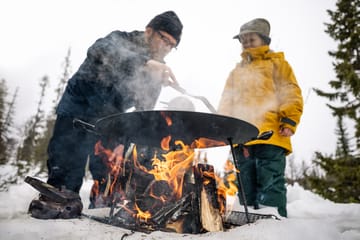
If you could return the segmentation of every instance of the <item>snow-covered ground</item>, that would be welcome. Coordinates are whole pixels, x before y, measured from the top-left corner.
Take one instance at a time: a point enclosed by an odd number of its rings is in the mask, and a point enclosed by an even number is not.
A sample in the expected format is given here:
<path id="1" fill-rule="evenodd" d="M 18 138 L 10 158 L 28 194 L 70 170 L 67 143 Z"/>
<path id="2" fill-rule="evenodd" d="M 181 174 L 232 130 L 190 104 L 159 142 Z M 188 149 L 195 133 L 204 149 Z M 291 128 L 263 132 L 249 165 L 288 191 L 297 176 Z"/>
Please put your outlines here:
<path id="1" fill-rule="evenodd" d="M 37 192 L 29 185 L 25 183 L 10 187 L 9 192 L 0 192 L 0 239 L 28 239 L 94 239 L 98 240 L 113 239 L 120 239 L 126 233 L 130 234 L 123 239 L 152 239 L 211 239 L 232 240 L 236 239 L 247 240 L 309 240 L 313 239 L 320 240 L 360 240 L 360 204 L 337 204 L 322 198 L 304 189 L 298 185 L 288 186 L 288 218 L 279 220 L 260 220 L 255 223 L 235 228 L 225 232 L 216 232 L 196 235 L 186 234 L 167 233 L 158 231 L 148 234 L 137 232 L 132 234 L 129 230 L 100 223 L 86 218 L 66 220 L 40 220 L 32 218 L 27 214 L 27 208 L 31 200 L 37 196 Z M 86 207 L 88 203 L 88 195 L 91 184 L 90 180 L 83 184 L 81 196 Z M 275 213 L 273 209 L 261 209 L 269 213 Z M 91 211 L 85 209 L 84 212 L 91 213 Z"/>

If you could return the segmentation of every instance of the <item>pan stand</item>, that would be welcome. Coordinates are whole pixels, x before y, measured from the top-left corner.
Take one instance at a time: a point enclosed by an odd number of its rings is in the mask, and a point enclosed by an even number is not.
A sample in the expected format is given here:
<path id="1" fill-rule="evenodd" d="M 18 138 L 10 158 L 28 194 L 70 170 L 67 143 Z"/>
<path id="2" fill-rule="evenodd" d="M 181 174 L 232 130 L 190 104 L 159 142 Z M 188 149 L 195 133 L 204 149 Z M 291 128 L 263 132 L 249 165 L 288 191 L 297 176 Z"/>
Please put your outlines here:
<path id="1" fill-rule="evenodd" d="M 240 189 L 240 194 L 243 201 L 244 208 L 246 217 L 247 223 L 250 223 L 249 214 L 248 210 L 247 203 L 244 190 L 244 186 L 242 182 L 241 176 L 241 172 L 239 166 L 238 160 L 237 160 L 235 152 L 232 141 L 232 138 L 228 138 L 228 142 L 229 142 L 233 159 L 235 166 L 237 171 L 236 172 L 237 177 Z"/>

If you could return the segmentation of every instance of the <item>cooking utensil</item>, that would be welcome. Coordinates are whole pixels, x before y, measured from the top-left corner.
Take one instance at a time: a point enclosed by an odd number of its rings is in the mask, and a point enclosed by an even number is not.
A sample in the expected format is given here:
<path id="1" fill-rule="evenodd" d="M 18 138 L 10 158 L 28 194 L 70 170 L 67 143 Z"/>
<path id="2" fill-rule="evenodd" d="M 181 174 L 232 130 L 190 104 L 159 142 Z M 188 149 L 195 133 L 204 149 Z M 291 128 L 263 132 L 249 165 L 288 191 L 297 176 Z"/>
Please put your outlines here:
<path id="1" fill-rule="evenodd" d="M 119 142 L 129 142 L 137 144 L 156 147 L 160 147 L 161 140 L 165 137 L 171 136 L 172 140 L 182 140 L 185 144 L 189 145 L 195 140 L 201 138 L 207 138 L 229 144 L 227 139 L 231 138 L 234 143 L 243 143 L 257 137 L 258 133 L 258 129 L 249 123 L 239 119 L 215 114 L 196 112 L 180 111 L 161 110 L 157 111 L 141 111 L 116 114 L 105 117 L 98 120 L 93 125 L 77 119 L 75 119 L 74 124 L 94 133 Z"/>
<path id="2" fill-rule="evenodd" d="M 216 110 L 207 99 L 203 96 L 201 96 L 193 95 L 189 93 L 183 88 L 178 85 L 173 84 L 169 86 L 173 87 L 172 88 L 187 96 L 197 99 L 203 102 L 208 109 L 213 113 L 216 113 Z"/>

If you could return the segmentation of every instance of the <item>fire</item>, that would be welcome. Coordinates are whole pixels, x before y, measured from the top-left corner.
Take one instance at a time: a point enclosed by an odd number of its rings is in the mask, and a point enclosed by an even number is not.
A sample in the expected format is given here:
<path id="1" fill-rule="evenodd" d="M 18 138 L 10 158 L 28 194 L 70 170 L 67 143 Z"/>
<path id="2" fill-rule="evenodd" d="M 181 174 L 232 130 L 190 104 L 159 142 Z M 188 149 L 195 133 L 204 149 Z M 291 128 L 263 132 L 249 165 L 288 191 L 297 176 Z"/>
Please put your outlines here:
<path id="1" fill-rule="evenodd" d="M 162 160 L 155 156 L 152 160 L 153 169 L 147 172 L 154 175 L 156 181 L 164 180 L 168 182 L 169 186 L 171 186 L 178 200 L 182 195 L 182 190 L 184 175 L 191 167 L 194 159 L 194 151 L 187 146 L 181 141 L 175 141 L 175 145 L 180 145 L 182 146 L 181 150 L 171 151 L 161 156 L 165 159 Z"/>
<path id="2" fill-rule="evenodd" d="M 136 203 L 135 206 L 135 210 L 138 212 L 135 214 L 136 218 L 137 219 L 147 222 L 149 218 L 150 219 L 151 217 L 151 213 L 148 211 L 142 211 L 137 205 Z"/>
<path id="3" fill-rule="evenodd" d="M 109 149 L 104 148 L 102 145 L 101 141 L 98 141 L 95 146 L 95 155 L 97 155 L 101 156 L 103 161 L 110 171 L 109 173 L 115 177 L 118 176 L 119 173 L 122 168 L 123 161 L 123 157 L 124 145 L 121 144 L 116 147 L 113 151 Z"/>
<path id="4" fill-rule="evenodd" d="M 156 208 L 161 204 L 165 206 L 177 201 L 183 201 L 185 197 L 183 193 L 184 180 L 186 174 L 193 173 L 193 167 L 199 163 L 199 156 L 196 156 L 194 149 L 215 146 L 226 145 L 224 143 L 205 138 L 201 138 L 194 141 L 190 146 L 179 140 L 173 141 L 177 148 L 172 151 L 170 146 L 171 136 L 167 136 L 162 139 L 161 144 L 161 149 L 158 148 L 150 160 L 152 165 L 146 167 L 142 165 L 138 151 L 137 146 L 133 145 L 124 156 L 124 145 L 120 144 L 112 150 L 103 146 L 101 141 L 97 142 L 95 146 L 95 155 L 100 156 L 107 167 L 108 171 L 108 176 L 107 180 L 100 181 L 95 181 L 92 191 L 92 197 L 98 197 L 99 202 L 109 199 L 112 201 L 125 201 L 117 204 L 128 212 L 131 217 L 141 222 L 146 222 L 154 216 L 156 216 Z M 221 214 L 225 214 L 225 204 L 226 196 L 233 196 L 237 193 L 237 188 L 235 183 L 236 177 L 233 164 L 228 160 L 224 171 L 228 173 L 224 179 L 220 177 L 212 171 L 205 171 L 201 174 L 205 176 L 203 184 L 206 185 L 210 183 L 212 178 L 216 182 L 217 200 L 220 206 L 219 210 Z M 125 173 L 129 174 L 128 178 L 135 176 L 145 176 L 149 181 L 147 186 L 140 186 L 147 190 L 145 195 L 138 198 L 135 194 L 138 186 L 136 181 L 132 186 L 128 181 L 125 186 L 121 184 L 121 177 L 125 177 Z M 107 182 L 106 191 L 100 197 L 100 184 Z M 130 189 L 130 195 L 131 199 L 127 198 L 129 193 L 122 188 Z M 166 122 L 171 125 L 171 118 Z M 128 205 L 123 202 L 130 202 L 133 204 Z M 158 191 L 164 187 L 166 191 Z M 112 198 L 108 196 L 117 196 Z M 207 164 L 206 158 L 204 163 Z M 151 205 L 147 205 L 149 201 Z M 125 171 L 127 167 L 128 172 Z"/>
<path id="5" fill-rule="evenodd" d="M 192 148 L 206 148 L 218 146 L 223 146 L 227 145 L 223 142 L 201 137 L 201 138 L 194 140 L 194 141 L 191 145 Z"/>
<path id="6" fill-rule="evenodd" d="M 167 151 L 171 150 L 170 149 L 170 145 L 171 137 L 170 135 L 162 139 L 161 144 L 161 148 Z"/>
<path id="7" fill-rule="evenodd" d="M 236 169 L 233 163 L 229 160 L 227 160 L 224 167 L 225 173 L 225 175 L 222 179 L 220 176 L 216 175 L 215 176 L 217 184 L 218 197 L 218 201 L 220 204 L 220 212 L 224 214 L 226 209 L 224 208 L 226 208 L 224 204 L 222 204 L 222 199 L 226 199 L 228 195 L 229 196 L 235 196 L 238 190 L 236 183 L 236 177 L 235 173 Z"/>
<path id="8" fill-rule="evenodd" d="M 167 124 L 167 126 L 171 126 L 172 124 L 172 120 L 169 116 L 165 115 L 165 112 L 161 112 L 161 114 L 165 120 Z"/>

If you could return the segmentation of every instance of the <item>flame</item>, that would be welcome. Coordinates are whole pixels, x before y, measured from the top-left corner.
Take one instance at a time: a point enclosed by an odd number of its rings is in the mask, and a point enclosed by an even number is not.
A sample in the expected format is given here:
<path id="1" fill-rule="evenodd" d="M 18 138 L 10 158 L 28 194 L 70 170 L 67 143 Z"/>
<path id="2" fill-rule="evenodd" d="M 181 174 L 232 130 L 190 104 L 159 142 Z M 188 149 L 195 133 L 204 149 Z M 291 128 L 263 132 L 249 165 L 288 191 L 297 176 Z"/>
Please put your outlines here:
<path id="1" fill-rule="evenodd" d="M 185 173 L 189 170 L 192 165 L 194 158 L 194 150 L 191 149 L 181 141 L 177 140 L 174 144 L 182 146 L 181 150 L 171 151 L 161 156 L 165 159 L 161 160 L 156 155 L 152 160 L 153 169 L 147 172 L 153 175 L 157 181 L 163 180 L 168 182 L 172 189 L 177 199 L 180 199 L 182 195 L 182 189 L 184 177 Z"/>
<path id="2" fill-rule="evenodd" d="M 94 182 L 92 186 L 90 194 L 90 198 L 94 198 L 98 197 L 99 193 L 99 182 L 98 180 L 94 180 Z"/>
<path id="3" fill-rule="evenodd" d="M 123 161 L 123 157 L 124 145 L 121 144 L 116 147 L 113 151 L 109 149 L 104 148 L 102 145 L 101 141 L 98 141 L 95 146 L 95 155 L 99 155 L 101 157 L 103 161 L 109 169 L 110 170 L 110 174 L 115 175 L 121 170 L 121 168 Z"/>
<path id="4" fill-rule="evenodd" d="M 228 159 L 227 159 L 226 163 L 225 161 L 224 170 L 225 172 L 229 172 L 234 170 L 235 168 L 234 164 Z"/>
<path id="5" fill-rule="evenodd" d="M 230 196 L 235 196 L 236 192 L 237 194 L 238 189 L 236 183 L 235 185 L 236 177 L 234 173 L 232 173 L 228 175 L 226 179 L 229 184 L 229 186 L 226 191 L 226 194 Z"/>
<path id="6" fill-rule="evenodd" d="M 142 166 L 138 161 L 137 158 L 138 160 L 138 155 L 136 146 L 134 146 L 133 151 L 133 161 L 134 165 L 136 168 L 141 170 L 145 172 L 147 172 L 149 171 L 145 168 L 147 167 Z"/>
<path id="7" fill-rule="evenodd" d="M 172 119 L 168 116 L 164 113 L 166 112 L 161 112 L 161 114 L 165 120 L 167 124 L 167 126 L 171 126 L 172 124 Z"/>
<path id="8" fill-rule="evenodd" d="M 138 207 L 136 203 L 135 202 L 135 206 L 134 207 L 137 212 L 135 215 L 136 219 L 137 219 L 147 222 L 147 220 L 151 218 L 151 214 L 148 210 L 144 211 L 143 211 Z"/>
<path id="9" fill-rule="evenodd" d="M 165 203 L 167 200 L 166 196 L 161 195 L 163 196 L 158 196 L 156 195 L 151 191 L 149 195 L 149 196 L 162 202 L 163 203 Z"/>
<path id="10" fill-rule="evenodd" d="M 205 138 L 201 137 L 201 138 L 194 140 L 194 141 L 191 145 L 192 148 L 207 148 L 219 146 L 225 146 L 226 144 L 224 142 L 220 141 L 213 140 L 208 138 Z"/>
<path id="11" fill-rule="evenodd" d="M 209 179 L 208 179 L 204 181 L 204 185 L 206 185 L 210 183 L 210 177 L 211 179 L 215 179 L 216 181 L 216 176 L 214 172 L 204 171 L 203 174 L 205 176 L 209 178 Z"/>
<path id="12" fill-rule="evenodd" d="M 225 206 L 223 200 L 227 198 L 227 196 L 235 196 L 238 190 L 236 183 L 236 174 L 235 176 L 236 169 L 233 163 L 229 160 L 227 160 L 224 167 L 225 173 L 225 175 L 222 179 L 219 175 L 215 175 L 216 181 L 217 183 L 218 201 L 220 205 L 220 212 L 223 213 L 226 211 Z"/>
<path id="13" fill-rule="evenodd" d="M 171 137 L 170 135 L 168 136 L 163 138 L 161 142 L 161 148 L 164 150 L 169 151 L 170 149 L 170 145 Z"/>
<path id="14" fill-rule="evenodd" d="M 108 181 L 110 181 L 110 178 L 114 179 L 110 186 L 109 190 L 110 194 L 112 193 L 116 184 L 119 174 L 122 169 L 123 164 L 123 159 L 124 145 L 121 144 L 116 147 L 113 151 L 102 146 L 102 145 L 101 141 L 98 141 L 95 145 L 95 152 L 94 154 L 101 157 L 104 163 L 107 167 L 110 175 Z"/>

